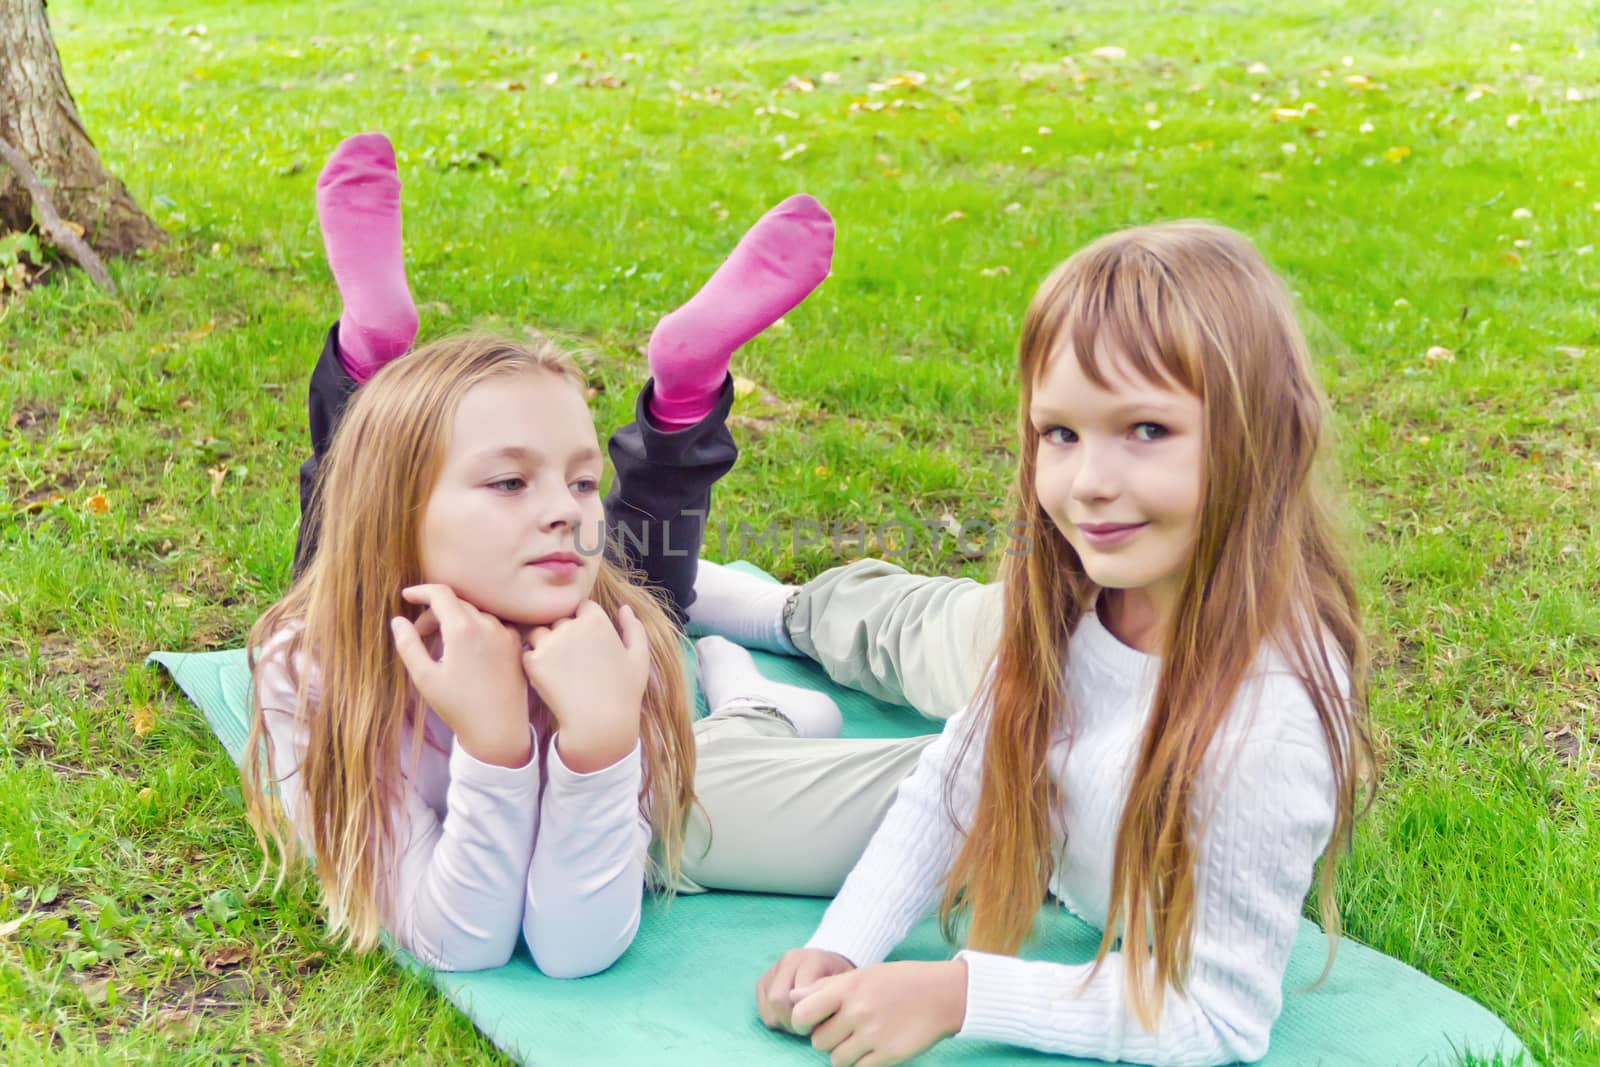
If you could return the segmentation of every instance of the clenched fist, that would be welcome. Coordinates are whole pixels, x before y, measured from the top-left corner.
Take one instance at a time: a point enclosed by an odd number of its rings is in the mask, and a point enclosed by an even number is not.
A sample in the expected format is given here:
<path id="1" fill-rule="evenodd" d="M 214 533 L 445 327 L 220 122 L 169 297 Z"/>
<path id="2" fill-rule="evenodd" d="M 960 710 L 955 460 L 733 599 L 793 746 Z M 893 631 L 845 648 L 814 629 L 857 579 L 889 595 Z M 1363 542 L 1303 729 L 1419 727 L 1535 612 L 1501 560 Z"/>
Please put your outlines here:
<path id="1" fill-rule="evenodd" d="M 599 604 L 586 600 L 573 617 L 531 630 L 521 659 L 526 678 L 550 710 L 558 724 L 556 745 L 562 762 L 577 773 L 589 773 L 614 764 L 632 751 L 639 739 L 641 708 L 650 670 L 650 656 L 645 629 L 629 606 L 621 607 L 614 624 Z"/>

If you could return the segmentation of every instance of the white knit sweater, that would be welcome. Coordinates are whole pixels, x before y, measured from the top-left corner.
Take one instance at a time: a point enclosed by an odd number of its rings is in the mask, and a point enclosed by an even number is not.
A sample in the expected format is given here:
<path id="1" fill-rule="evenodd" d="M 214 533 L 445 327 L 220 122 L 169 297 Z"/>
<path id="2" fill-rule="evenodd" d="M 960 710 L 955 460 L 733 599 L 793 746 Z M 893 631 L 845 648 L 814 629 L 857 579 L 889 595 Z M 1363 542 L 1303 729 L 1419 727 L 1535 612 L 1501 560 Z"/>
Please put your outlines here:
<path id="1" fill-rule="evenodd" d="M 1283 977 L 1316 861 L 1327 844 L 1334 819 L 1333 779 L 1328 750 L 1308 695 L 1277 653 L 1262 652 L 1207 759 L 1193 809 L 1198 832 L 1192 967 L 1182 996 L 1167 988 L 1163 1012 L 1153 1033 L 1143 1030 L 1127 999 L 1123 955 L 1112 951 L 1092 979 L 1091 968 L 967 951 L 967 1008 L 959 1038 L 985 1039 L 1057 1053 L 1161 1065 L 1213 1065 L 1261 1058 L 1281 1007 Z M 1066 674 L 1073 727 L 1058 727 L 1048 760 L 1062 797 L 1057 826 L 1066 835 L 1050 884 L 1051 895 L 1102 930 L 1107 919 L 1113 850 L 1141 734 L 1148 720 L 1160 661 L 1121 644 L 1090 611 L 1070 638 Z M 986 721 L 984 710 L 971 708 L 950 720 L 941 737 L 927 749 L 808 945 L 837 953 L 862 966 L 880 962 L 935 905 L 962 838 L 945 806 L 945 781 L 966 730 Z M 954 800 L 963 828 L 971 822 L 981 774 L 981 735 L 957 769 Z"/>

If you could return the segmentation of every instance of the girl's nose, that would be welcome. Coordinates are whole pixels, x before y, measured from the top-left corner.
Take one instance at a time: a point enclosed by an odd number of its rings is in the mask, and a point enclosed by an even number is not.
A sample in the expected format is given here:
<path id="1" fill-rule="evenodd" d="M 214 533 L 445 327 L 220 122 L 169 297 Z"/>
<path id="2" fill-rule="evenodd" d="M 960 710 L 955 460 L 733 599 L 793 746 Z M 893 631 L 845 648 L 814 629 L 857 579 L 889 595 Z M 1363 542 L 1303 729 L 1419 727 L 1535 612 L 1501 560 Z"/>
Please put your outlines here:
<path id="1" fill-rule="evenodd" d="M 1114 450 L 1102 444 L 1095 444 L 1083 439 L 1079 444 L 1076 467 L 1073 473 L 1071 490 L 1074 499 L 1084 502 L 1109 500 L 1117 495 L 1118 476 Z"/>
<path id="2" fill-rule="evenodd" d="M 539 496 L 539 521 L 542 529 L 551 530 L 566 528 L 575 528 L 581 517 L 581 509 L 577 497 L 570 488 L 563 484 Z"/>

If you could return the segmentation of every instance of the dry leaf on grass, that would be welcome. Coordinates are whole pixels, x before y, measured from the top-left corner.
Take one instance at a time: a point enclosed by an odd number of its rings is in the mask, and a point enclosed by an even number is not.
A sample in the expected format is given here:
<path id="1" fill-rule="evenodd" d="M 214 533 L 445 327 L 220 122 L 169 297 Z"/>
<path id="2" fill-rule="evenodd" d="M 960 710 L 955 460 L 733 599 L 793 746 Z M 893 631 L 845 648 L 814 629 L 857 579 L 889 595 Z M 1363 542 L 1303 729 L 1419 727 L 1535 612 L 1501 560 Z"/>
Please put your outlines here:
<path id="1" fill-rule="evenodd" d="M 250 953 L 248 947 L 241 945 L 226 945 L 213 950 L 207 953 L 204 958 L 204 966 L 215 974 L 234 967 L 249 958 Z"/>
<path id="2" fill-rule="evenodd" d="M 135 735 L 139 737 L 144 737 L 153 729 L 155 722 L 155 716 L 153 708 L 148 705 L 140 705 L 133 710 L 131 718 L 131 727 Z"/>

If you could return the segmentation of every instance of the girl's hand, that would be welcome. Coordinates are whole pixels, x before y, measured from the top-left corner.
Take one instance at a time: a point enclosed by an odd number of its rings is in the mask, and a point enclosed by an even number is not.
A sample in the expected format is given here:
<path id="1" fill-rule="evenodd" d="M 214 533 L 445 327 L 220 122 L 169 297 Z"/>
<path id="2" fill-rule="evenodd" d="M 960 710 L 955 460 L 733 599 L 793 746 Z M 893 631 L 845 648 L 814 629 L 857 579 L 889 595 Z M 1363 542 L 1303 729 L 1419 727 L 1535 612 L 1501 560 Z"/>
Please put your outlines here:
<path id="1" fill-rule="evenodd" d="M 843 956 L 822 950 L 801 948 L 787 951 L 758 981 L 756 988 L 759 1014 L 764 1024 L 772 1029 L 803 1033 L 795 1029 L 791 1021 L 791 1012 L 795 1003 L 794 990 L 809 987 L 820 979 L 855 969 L 854 965 Z"/>
<path id="2" fill-rule="evenodd" d="M 650 670 L 650 656 L 645 629 L 628 606 L 620 608 L 615 625 L 599 605 L 586 600 L 572 618 L 534 629 L 528 636 L 529 650 L 521 654 L 525 676 L 558 721 L 557 747 L 562 761 L 577 773 L 588 773 L 610 766 L 628 755 L 639 741 L 641 707 Z"/>
<path id="3" fill-rule="evenodd" d="M 793 1028 L 800 1033 L 810 1032 L 814 1048 L 829 1053 L 832 1067 L 882 1067 L 903 1062 L 961 1030 L 966 1012 L 966 964 L 959 959 L 946 962 L 898 962 L 877 965 L 820 980 L 809 987 L 794 990 Z"/>
<path id="4" fill-rule="evenodd" d="M 520 634 L 500 621 L 458 598 L 447 585 L 426 584 L 404 588 L 401 595 L 407 602 L 427 607 L 415 624 L 400 616 L 390 620 L 395 647 L 411 680 L 423 700 L 438 714 L 470 756 L 484 763 L 510 767 L 523 767 L 531 757 L 527 685 L 519 666 Z M 424 641 L 438 645 L 437 659 Z"/>

